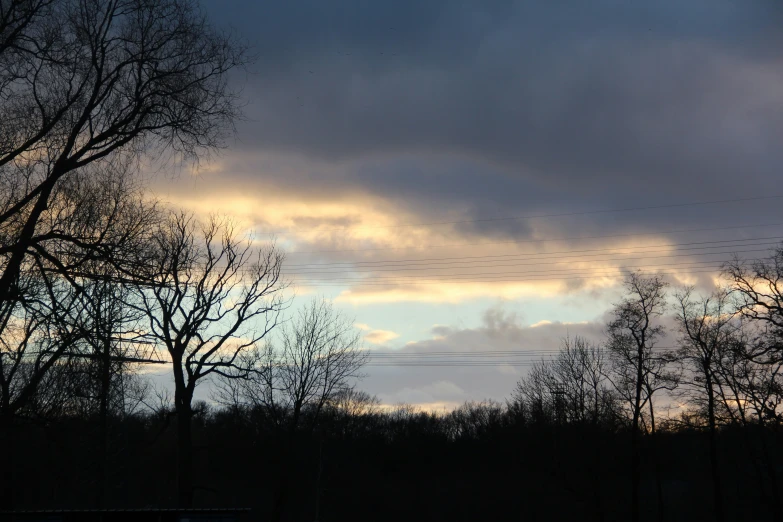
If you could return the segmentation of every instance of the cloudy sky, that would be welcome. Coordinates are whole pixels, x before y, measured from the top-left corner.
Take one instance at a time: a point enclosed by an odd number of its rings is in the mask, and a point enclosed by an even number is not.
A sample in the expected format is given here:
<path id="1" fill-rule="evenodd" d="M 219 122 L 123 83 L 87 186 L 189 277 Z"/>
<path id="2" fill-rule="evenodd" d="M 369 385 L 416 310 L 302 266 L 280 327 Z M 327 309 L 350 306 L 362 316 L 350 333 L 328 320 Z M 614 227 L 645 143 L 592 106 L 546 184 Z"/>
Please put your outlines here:
<path id="1" fill-rule="evenodd" d="M 623 274 L 632 269 L 664 273 L 673 285 L 696 284 L 706 289 L 715 282 L 720 263 L 735 254 L 745 258 L 761 257 L 783 237 L 779 167 L 783 164 L 783 9 L 777 0 L 542 1 L 484 0 L 291 0 L 284 2 L 205 0 L 204 7 L 216 24 L 233 29 L 252 45 L 257 61 L 235 80 L 245 102 L 245 117 L 230 148 L 192 175 L 159 176 L 156 189 L 163 199 L 196 211 L 230 213 L 259 239 L 274 237 L 287 253 L 287 273 L 301 302 L 317 294 L 331 298 L 365 333 L 365 347 L 383 354 L 428 354 L 451 365 L 423 365 L 420 355 L 409 364 L 394 367 L 395 358 L 367 368 L 361 387 L 390 404 L 404 402 L 444 408 L 472 399 L 504 399 L 535 354 L 555 349 L 564 335 L 583 335 L 600 342 L 607 312 L 620 295 Z M 452 352 L 482 353 L 481 357 L 456 358 Z"/>

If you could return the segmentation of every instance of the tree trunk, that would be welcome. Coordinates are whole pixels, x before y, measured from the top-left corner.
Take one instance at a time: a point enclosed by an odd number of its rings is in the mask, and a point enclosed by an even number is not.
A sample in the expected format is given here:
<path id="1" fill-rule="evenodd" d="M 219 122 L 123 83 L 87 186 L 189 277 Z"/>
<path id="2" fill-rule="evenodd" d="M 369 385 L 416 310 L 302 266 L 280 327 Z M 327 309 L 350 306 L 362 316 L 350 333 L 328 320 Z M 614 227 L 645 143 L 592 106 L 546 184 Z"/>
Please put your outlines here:
<path id="1" fill-rule="evenodd" d="M 662 481 L 659 458 L 657 448 L 657 438 L 655 424 L 654 409 L 652 399 L 652 393 L 647 401 L 649 401 L 651 428 L 651 442 L 656 480 L 656 487 L 658 511 L 658 520 L 665 520 L 665 507 L 662 488 Z"/>
<path id="2" fill-rule="evenodd" d="M 177 421 L 177 450 L 176 454 L 177 474 L 177 507 L 182 508 L 191 508 L 193 504 L 193 452 L 191 423 L 192 419 L 192 401 L 194 386 L 192 382 L 186 382 L 182 359 L 184 350 L 178 346 L 173 349 L 169 348 L 169 352 L 172 354 L 175 389 L 175 406 Z"/>
<path id="3" fill-rule="evenodd" d="M 16 241 L 5 269 L 0 277 L 0 302 L 9 301 L 12 297 L 11 289 L 19 274 L 23 260 L 34 236 L 36 227 L 41 216 L 48 207 L 48 202 L 57 180 L 62 175 L 57 173 L 59 169 L 55 165 L 55 172 L 45 181 L 42 189 Z"/>
<path id="4" fill-rule="evenodd" d="M 715 517 L 716 522 L 723 522 L 724 518 L 722 495 L 717 449 L 717 432 L 715 414 L 715 400 L 710 369 L 706 369 L 705 373 L 706 381 L 706 388 L 708 399 L 709 446 L 711 470 L 712 476 Z"/>
<path id="5" fill-rule="evenodd" d="M 596 522 L 603 522 L 605 519 L 603 502 L 602 501 L 602 484 L 601 469 L 603 465 L 602 453 L 603 435 L 597 424 L 592 427 L 591 432 L 593 439 L 594 449 L 595 449 L 592 463 L 593 481 L 593 486 L 594 514 Z"/>
<path id="6" fill-rule="evenodd" d="M 109 451 L 109 397 L 111 381 L 111 342 L 108 332 L 108 327 L 104 332 L 98 326 L 96 340 L 100 342 L 101 350 L 99 359 L 100 371 L 99 437 L 100 451 L 99 481 L 97 495 L 97 502 L 98 508 L 105 508 L 108 487 Z M 101 311 L 99 307 L 95 315 L 99 326 L 102 322 Z"/>
<path id="7" fill-rule="evenodd" d="M 633 522 L 638 522 L 640 518 L 639 489 L 640 489 L 640 457 L 639 444 L 638 423 L 634 422 L 631 445 L 632 445 L 632 460 L 631 464 L 632 480 L 632 487 L 631 510 L 632 508 L 631 518 Z"/>
<path id="8" fill-rule="evenodd" d="M 282 518 L 289 491 L 291 479 L 289 468 L 291 466 L 284 466 L 282 470 L 277 493 L 275 497 L 271 519 L 272 522 L 279 522 Z M 282 454 L 284 463 L 295 456 L 296 444 L 296 439 L 298 435 L 299 420 L 301 415 L 302 403 L 295 403 L 292 418 L 287 431 L 287 436 L 283 448 Z"/>
<path id="9" fill-rule="evenodd" d="M 633 522 L 638 522 L 640 519 L 640 505 L 639 498 L 641 466 L 640 457 L 640 438 L 639 427 L 642 405 L 641 400 L 643 373 L 642 365 L 643 357 L 643 345 L 638 347 L 637 375 L 635 391 L 635 399 L 632 426 L 632 435 L 631 444 L 632 448 L 631 479 L 632 487 L 631 510 L 631 518 Z"/>
<path id="10" fill-rule="evenodd" d="M 177 408 L 177 477 L 178 508 L 191 508 L 193 505 L 193 494 L 192 465 L 193 452 L 192 447 L 192 431 L 191 427 L 192 413 L 189 406 L 183 408 L 178 403 Z"/>
<path id="11" fill-rule="evenodd" d="M 749 424 L 744 414 L 741 412 L 740 417 L 742 428 L 743 441 L 749 460 L 752 464 L 756 479 L 756 488 L 760 493 L 765 503 L 774 514 L 776 504 L 772 496 L 772 494 L 768 493 L 767 487 L 768 483 L 763 476 L 763 471 L 761 468 L 754 443 L 751 439 L 749 431 Z M 772 519 L 777 522 L 777 519 Z"/>
<path id="12" fill-rule="evenodd" d="M 15 506 L 16 478 L 15 477 L 15 458 L 16 452 L 11 450 L 2 452 L 3 455 L 0 461 L 2 482 L 0 482 L 0 510 L 9 511 L 13 510 Z M 0 447 L 5 448 L 15 448 L 13 417 L 10 415 L 2 415 L 0 418 Z"/>
<path id="13" fill-rule="evenodd" d="M 773 516 L 773 521 L 778 522 L 782 520 L 781 516 L 779 488 L 775 462 L 770 454 L 765 432 L 767 428 L 766 424 L 762 423 L 760 427 L 760 435 L 764 460 L 766 464 L 770 484 Z"/>
<path id="14" fill-rule="evenodd" d="M 319 522 L 320 510 L 320 499 L 321 479 L 323 468 L 323 437 L 321 434 L 319 442 L 318 471 L 316 480 L 315 503 L 315 522 Z"/>

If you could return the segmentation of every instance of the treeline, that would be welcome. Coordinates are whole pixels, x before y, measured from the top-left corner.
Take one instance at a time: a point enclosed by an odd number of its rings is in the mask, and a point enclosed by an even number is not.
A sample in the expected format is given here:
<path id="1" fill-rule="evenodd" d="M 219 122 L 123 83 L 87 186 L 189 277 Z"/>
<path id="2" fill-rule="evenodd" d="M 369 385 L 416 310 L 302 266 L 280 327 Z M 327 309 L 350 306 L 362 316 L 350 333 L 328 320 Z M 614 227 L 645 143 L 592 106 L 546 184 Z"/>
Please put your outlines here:
<path id="1" fill-rule="evenodd" d="M 211 408 L 202 403 L 195 405 L 193 421 L 195 505 L 252 507 L 255 519 L 306 520 L 365 519 L 368 513 L 381 520 L 451 517 L 459 520 L 488 516 L 520 516 L 536 520 L 629 520 L 631 448 L 628 425 L 610 414 L 599 423 L 566 421 L 554 411 L 537 416 L 528 415 L 521 404 L 469 403 L 450 413 L 431 413 L 406 405 L 387 410 L 362 393 L 349 392 L 324 406 L 316 418 L 313 406 L 303 409 L 300 428 L 292 434 L 279 415 L 265 407 Z M 94 508 L 103 457 L 94 451 L 100 432 L 100 418 L 68 416 L 58 419 L 17 424 L 12 441 L 17 482 L 16 501 L 17 508 Z M 111 416 L 109 424 L 110 449 L 104 496 L 112 507 L 176 506 L 176 472 L 171 456 L 176 450 L 176 430 L 171 408 Z M 642 520 L 714 520 L 706 431 L 692 424 L 674 423 L 660 427 L 654 448 L 649 434 L 640 440 Z M 725 491 L 724 512 L 726 518 L 746 520 L 774 520 L 769 482 L 762 468 L 780 465 L 778 432 L 755 425 L 743 428 L 729 424 L 721 429 L 718 449 Z M 661 477 L 665 512 L 657 515 L 656 482 Z M 655 452 L 662 457 L 656 471 Z"/>

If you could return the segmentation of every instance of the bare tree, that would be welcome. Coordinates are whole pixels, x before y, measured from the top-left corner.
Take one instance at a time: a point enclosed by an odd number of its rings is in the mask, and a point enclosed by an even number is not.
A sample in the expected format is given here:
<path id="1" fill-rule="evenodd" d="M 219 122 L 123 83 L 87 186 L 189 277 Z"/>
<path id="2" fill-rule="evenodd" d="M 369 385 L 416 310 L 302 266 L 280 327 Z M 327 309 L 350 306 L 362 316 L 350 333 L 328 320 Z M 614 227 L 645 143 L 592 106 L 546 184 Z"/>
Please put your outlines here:
<path id="1" fill-rule="evenodd" d="M 453 432 L 452 436 L 456 438 L 479 439 L 487 437 L 493 430 L 497 430 L 502 425 L 504 410 L 502 404 L 489 400 L 491 401 L 473 402 L 467 402 L 454 410 L 447 416 L 448 422 L 451 426 Z"/>
<path id="2" fill-rule="evenodd" d="M 562 339 L 560 351 L 553 358 L 536 363 L 528 374 L 518 382 L 509 404 L 509 412 L 513 415 L 531 415 L 535 422 L 550 419 L 559 425 L 566 423 L 590 428 L 582 432 L 587 435 L 616 416 L 613 395 L 607 385 L 607 354 L 605 348 L 578 336 L 573 339 L 569 337 Z M 588 461 L 585 466 L 595 479 L 593 492 L 595 512 L 599 519 L 603 517 L 603 507 L 598 480 L 602 463 L 600 456 L 600 443 L 593 450 L 581 453 Z M 568 491 L 573 491 L 568 475 L 560 473 L 561 460 L 573 460 L 568 456 L 562 455 L 562 447 L 558 445 L 558 434 L 555 430 L 552 440 L 557 451 L 554 457 L 559 475 L 559 481 Z"/>
<path id="3" fill-rule="evenodd" d="M 360 371 L 367 360 L 367 352 L 362 350 L 360 332 L 353 326 L 353 322 L 334 309 L 332 304 L 325 300 L 313 300 L 309 305 L 299 311 L 297 316 L 281 330 L 279 349 L 271 353 L 278 356 L 275 366 L 279 369 L 278 380 L 281 392 L 280 398 L 291 412 L 291 429 L 297 429 L 305 406 L 312 408 L 313 422 L 326 403 L 349 388 L 351 380 L 361 376 Z"/>
<path id="4" fill-rule="evenodd" d="M 148 281 L 138 286 L 142 309 L 147 316 L 149 325 L 148 337 L 166 351 L 171 361 L 175 387 L 175 402 L 178 436 L 178 497 L 181 508 L 191 506 L 193 497 L 191 420 L 193 415 L 192 402 L 197 385 L 211 375 L 230 376 L 232 370 L 241 369 L 238 364 L 240 355 L 258 344 L 277 323 L 279 313 L 285 304 L 281 294 L 285 287 L 279 279 L 283 256 L 274 246 L 256 249 L 251 242 L 238 239 L 230 223 L 213 218 L 201 225 L 193 218 L 181 213 L 172 215 L 162 224 L 155 241 L 154 258 L 149 269 Z"/>
<path id="5" fill-rule="evenodd" d="M 353 326 L 353 322 L 335 309 L 331 303 L 322 299 L 315 299 L 299 310 L 295 317 L 281 327 L 278 342 L 271 341 L 246 356 L 243 362 L 249 372 L 244 379 L 237 379 L 245 373 L 245 368 L 237 368 L 224 379 L 219 394 L 225 399 L 236 398 L 253 406 L 260 406 L 271 412 L 286 438 L 284 454 L 289 455 L 295 450 L 295 440 L 305 412 L 309 414 L 308 431 L 312 431 L 323 408 L 351 390 L 351 381 L 361 376 L 360 371 L 367 360 L 367 353 L 361 349 L 360 332 Z M 272 520 L 280 520 L 292 478 L 284 472 L 276 498 Z"/>
<path id="6" fill-rule="evenodd" d="M 729 291 L 717 289 L 711 296 L 700 298 L 693 298 L 693 287 L 688 287 L 675 294 L 678 306 L 676 315 L 681 337 L 677 358 L 687 369 L 686 377 L 683 381 L 687 390 L 695 391 L 695 396 L 691 396 L 692 401 L 698 404 L 706 404 L 709 435 L 710 457 L 715 515 L 715 520 L 722 521 L 724 517 L 723 510 L 722 493 L 717 446 L 717 413 L 718 395 L 716 391 L 720 386 L 721 373 L 720 369 L 729 358 L 728 353 L 736 347 L 738 325 L 734 309 L 731 305 Z"/>
<path id="7" fill-rule="evenodd" d="M 3 188 L 0 203 L 0 303 L 14 299 L 17 283 L 31 249 L 40 240 L 38 229 L 62 180 L 89 165 L 104 167 L 116 162 L 139 160 L 141 153 L 171 151 L 194 157 L 200 151 L 220 146 L 237 114 L 237 99 L 227 87 L 227 72 L 245 62 L 245 50 L 232 39 L 209 25 L 194 0 L 7 0 L 0 5 L 0 184 Z"/>
<path id="8" fill-rule="evenodd" d="M 368 353 L 362 350 L 360 332 L 353 326 L 353 322 L 335 309 L 329 301 L 316 299 L 300 309 L 295 317 L 282 326 L 277 341 L 270 340 L 252 352 L 245 354 L 243 364 L 222 382 L 220 396 L 225 398 L 234 397 L 241 402 L 254 406 L 262 406 L 270 410 L 290 434 L 301 428 L 301 421 L 306 409 L 310 414 L 310 427 L 314 425 L 321 410 L 328 404 L 345 395 L 351 388 L 353 379 L 361 377 L 360 371 L 367 361 Z M 244 379 L 238 379 L 247 369 L 251 369 Z"/>
<path id="9" fill-rule="evenodd" d="M 82 312 L 78 293 L 71 285 L 54 275 L 42 269 L 26 271 L 19 281 L 18 288 L 22 291 L 13 308 L 6 304 L 2 319 L 4 333 L 0 338 L 0 412 L 3 418 L 2 425 L 8 425 L 11 417 L 27 407 L 38 391 L 38 386 L 60 356 L 76 345 L 82 336 L 78 326 Z"/>
<path id="10" fill-rule="evenodd" d="M 558 421 L 573 423 L 599 423 L 612 409 L 607 387 L 607 355 L 604 348 L 578 336 L 573 339 L 569 337 L 562 339 L 561 348 L 553 358 L 536 363 L 527 374 L 518 382 L 512 397 L 514 403 L 523 405 L 523 410 L 538 419 L 550 417 Z"/>
<path id="11" fill-rule="evenodd" d="M 604 348 L 591 343 L 585 338 L 578 336 L 573 339 L 567 337 L 562 342 L 562 347 L 553 364 L 553 371 L 557 380 L 566 399 L 567 416 L 574 422 L 582 423 L 588 421 L 597 424 L 600 419 L 605 396 L 606 372 L 607 357 Z"/>
<path id="12" fill-rule="evenodd" d="M 673 388 L 677 382 L 666 370 L 667 359 L 663 354 L 654 352 L 655 345 L 665 331 L 659 320 L 666 308 L 665 291 L 667 284 L 657 276 L 646 278 L 637 273 L 632 273 L 625 280 L 626 297 L 614 307 L 612 320 L 607 324 L 608 346 L 611 356 L 610 379 L 616 391 L 629 406 L 631 418 L 632 456 L 632 520 L 638 521 L 640 516 L 639 493 L 641 471 L 640 432 L 644 407 L 649 407 L 652 436 L 656 435 L 653 397 L 656 390 Z M 663 505 L 660 476 L 656 465 L 659 517 L 663 516 Z"/>
<path id="13" fill-rule="evenodd" d="M 512 394 L 512 403 L 517 407 L 519 412 L 523 415 L 531 417 L 534 422 L 545 422 L 554 417 L 555 405 L 554 391 L 555 381 L 551 366 L 548 361 L 543 360 L 533 364 L 527 374 L 518 381 Z"/>
<path id="14" fill-rule="evenodd" d="M 729 280 L 735 305 L 742 316 L 758 325 L 759 334 L 754 341 L 756 349 L 753 357 L 758 360 L 764 359 L 769 360 L 783 358 L 783 246 L 777 248 L 770 258 L 746 262 L 736 258 L 725 266 L 724 273 Z"/>
<path id="15" fill-rule="evenodd" d="M 727 381 L 727 388 L 738 396 L 736 409 L 744 423 L 748 412 L 763 427 L 770 427 L 776 430 L 783 419 L 780 410 L 783 400 L 783 381 L 781 373 L 783 369 L 783 246 L 779 246 L 769 258 L 746 261 L 736 258 L 724 266 L 724 275 L 728 280 L 736 308 L 741 317 L 749 323 L 752 336 L 741 344 L 742 351 L 737 350 L 736 365 L 723 370 L 732 378 Z M 762 430 L 761 439 L 771 493 L 772 508 L 775 520 L 783 520 L 783 513 L 778 487 L 778 471 L 769 462 L 770 451 Z"/>
<path id="16" fill-rule="evenodd" d="M 36 392 L 36 386 L 59 359 L 79 351 L 79 343 L 95 332 L 93 326 L 86 326 L 95 311 L 91 290 L 99 284 L 117 282 L 117 274 L 129 274 L 142 262 L 149 231 L 156 218 L 155 205 L 146 202 L 143 194 L 127 176 L 115 177 L 116 171 L 109 170 L 98 173 L 81 171 L 59 185 L 39 223 L 39 240 L 30 249 L 23 266 L 14 283 L 15 296 L 0 303 L 0 415 L 8 418 L 17 413 Z M 33 345 L 39 344 L 48 338 L 46 349 L 32 349 Z M 18 372 L 22 367 L 26 368 L 25 379 Z M 55 328 L 61 333 L 51 336 Z"/>

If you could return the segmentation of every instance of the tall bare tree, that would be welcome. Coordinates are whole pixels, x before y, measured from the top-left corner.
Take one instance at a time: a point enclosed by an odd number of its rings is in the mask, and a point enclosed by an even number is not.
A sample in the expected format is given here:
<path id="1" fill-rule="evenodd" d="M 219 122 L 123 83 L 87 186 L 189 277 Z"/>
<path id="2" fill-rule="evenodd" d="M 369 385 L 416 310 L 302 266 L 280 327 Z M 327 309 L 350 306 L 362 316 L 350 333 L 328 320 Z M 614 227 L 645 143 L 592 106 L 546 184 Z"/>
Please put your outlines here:
<path id="1" fill-rule="evenodd" d="M 706 402 L 707 422 L 709 433 L 709 448 L 715 519 L 720 522 L 724 519 L 720 468 L 718 460 L 717 435 L 717 416 L 720 382 L 722 375 L 721 368 L 731 361 L 730 353 L 737 345 L 739 324 L 727 290 L 718 289 L 710 296 L 700 298 L 693 295 L 694 287 L 688 287 L 676 293 L 677 308 L 676 317 L 680 332 L 680 347 L 677 353 L 677 358 L 685 367 L 686 371 L 682 382 L 690 393 L 692 402 L 702 406 Z"/>
<path id="2" fill-rule="evenodd" d="M 227 85 L 227 73 L 245 61 L 245 51 L 234 39 L 210 26 L 194 0 L 4 0 L 0 6 L 0 184 L 3 188 L 0 204 L 0 233 L 4 238 L 0 251 L 0 303 L 12 299 L 29 252 L 39 240 L 38 228 L 56 193 L 57 185 L 72 173 L 90 165 L 107 166 L 117 161 L 138 160 L 143 153 L 173 151 L 189 156 L 221 145 L 237 113 L 236 98 Z"/>
<path id="3" fill-rule="evenodd" d="M 638 521 L 640 516 L 639 492 L 641 473 L 641 460 L 640 439 L 644 408 L 649 407 L 651 429 L 654 437 L 655 431 L 655 422 L 653 396 L 656 391 L 664 388 L 671 389 L 676 382 L 666 371 L 667 358 L 663 354 L 654 352 L 655 345 L 666 330 L 659 320 L 666 308 L 666 284 L 659 276 L 645 277 L 637 273 L 632 273 L 625 280 L 626 297 L 614 306 L 612 318 L 607 326 L 608 346 L 611 356 L 610 380 L 618 393 L 630 408 L 632 453 L 631 477 L 632 493 L 632 520 Z M 662 510 L 663 504 L 660 477 L 656 471 L 658 496 L 659 517 L 663 517 Z"/>
<path id="4" fill-rule="evenodd" d="M 783 400 L 783 246 L 778 246 L 770 257 L 747 261 L 736 258 L 724 266 L 724 275 L 728 280 L 736 308 L 741 317 L 749 323 L 753 335 L 742 344 L 743 351 L 738 355 L 736 367 L 731 368 L 731 377 L 737 377 L 731 382 L 741 397 L 736 408 L 743 415 L 750 410 L 759 424 L 777 430 L 783 420 L 781 409 Z M 765 456 L 771 453 L 763 433 L 761 440 L 767 466 L 768 480 L 770 484 L 772 508 L 775 520 L 783 520 L 783 506 L 780 498 L 778 472 Z"/>
<path id="5" fill-rule="evenodd" d="M 149 329 L 148 337 L 166 351 L 171 361 L 174 381 L 178 440 L 177 449 L 178 500 L 181 507 L 191 507 L 193 499 L 191 419 L 193 415 L 192 401 L 197 385 L 210 376 L 232 376 L 231 370 L 242 369 L 239 363 L 241 354 L 257 345 L 277 323 L 279 314 L 285 303 L 282 295 L 283 285 L 280 277 L 283 255 L 273 246 L 259 248 L 237 236 L 230 222 L 213 218 L 202 224 L 190 216 L 180 213 L 170 215 L 161 226 L 155 239 L 153 259 L 149 267 L 148 282 L 139 284 L 140 307 L 147 316 Z"/>
<path id="6" fill-rule="evenodd" d="M 351 380 L 360 377 L 360 371 L 367 360 L 367 352 L 362 350 L 360 333 L 353 325 L 353 321 L 336 311 L 331 303 L 325 300 L 313 300 L 309 305 L 300 310 L 297 316 L 282 328 L 280 337 L 279 350 L 274 350 L 270 353 L 276 358 L 275 365 L 278 369 L 278 381 L 281 393 L 280 398 L 291 412 L 291 424 L 293 429 L 298 428 L 304 406 L 311 406 L 314 420 L 325 404 L 347 389 L 351 384 Z"/>
<path id="7" fill-rule="evenodd" d="M 369 357 L 361 347 L 360 333 L 351 320 L 336 310 L 330 302 L 322 299 L 315 299 L 298 311 L 295 317 L 282 326 L 276 343 L 270 340 L 257 350 L 246 354 L 243 366 L 228 374 L 222 384 L 219 394 L 223 400 L 239 400 L 252 406 L 261 406 L 274 415 L 285 439 L 284 453 L 290 456 L 295 450 L 297 433 L 301 426 L 304 413 L 309 413 L 308 432 L 313 429 L 320 413 L 325 406 L 337 400 L 351 388 L 351 381 L 361 376 L 360 371 Z M 276 497 L 272 519 L 280 520 L 292 478 L 284 472 Z"/>

